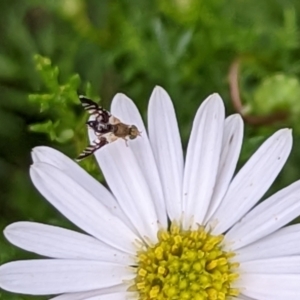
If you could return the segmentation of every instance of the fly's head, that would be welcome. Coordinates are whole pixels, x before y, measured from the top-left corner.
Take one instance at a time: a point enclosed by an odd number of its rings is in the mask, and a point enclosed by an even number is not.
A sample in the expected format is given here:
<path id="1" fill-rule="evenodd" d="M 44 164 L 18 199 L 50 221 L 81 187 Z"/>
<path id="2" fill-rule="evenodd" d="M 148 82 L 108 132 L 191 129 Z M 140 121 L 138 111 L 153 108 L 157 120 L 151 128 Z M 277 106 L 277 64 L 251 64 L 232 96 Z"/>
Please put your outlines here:
<path id="1" fill-rule="evenodd" d="M 129 139 L 131 139 L 131 140 L 136 138 L 136 137 L 141 135 L 141 133 L 135 125 L 131 125 L 129 128 Z"/>

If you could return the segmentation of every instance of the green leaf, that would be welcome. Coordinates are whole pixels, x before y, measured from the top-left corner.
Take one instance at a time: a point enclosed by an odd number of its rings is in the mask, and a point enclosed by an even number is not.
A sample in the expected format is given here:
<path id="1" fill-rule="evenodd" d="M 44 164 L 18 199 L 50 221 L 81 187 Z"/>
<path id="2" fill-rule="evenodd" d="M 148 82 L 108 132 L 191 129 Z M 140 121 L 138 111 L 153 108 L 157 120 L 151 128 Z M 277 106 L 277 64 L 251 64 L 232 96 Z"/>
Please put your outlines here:
<path id="1" fill-rule="evenodd" d="M 61 143 L 66 143 L 74 137 L 74 129 L 77 125 L 76 116 L 73 108 L 74 104 L 79 104 L 77 95 L 77 91 L 81 83 L 80 76 L 76 74 L 71 75 L 67 81 L 63 84 L 59 82 L 59 70 L 58 66 L 53 66 L 51 61 L 48 57 L 44 57 L 40 55 L 35 55 L 34 60 L 36 64 L 36 68 L 40 76 L 44 86 L 43 93 L 33 94 L 29 95 L 29 101 L 39 107 L 39 111 L 48 119 L 39 123 L 29 126 L 30 130 L 36 132 L 41 132 L 47 134 L 51 140 Z"/>

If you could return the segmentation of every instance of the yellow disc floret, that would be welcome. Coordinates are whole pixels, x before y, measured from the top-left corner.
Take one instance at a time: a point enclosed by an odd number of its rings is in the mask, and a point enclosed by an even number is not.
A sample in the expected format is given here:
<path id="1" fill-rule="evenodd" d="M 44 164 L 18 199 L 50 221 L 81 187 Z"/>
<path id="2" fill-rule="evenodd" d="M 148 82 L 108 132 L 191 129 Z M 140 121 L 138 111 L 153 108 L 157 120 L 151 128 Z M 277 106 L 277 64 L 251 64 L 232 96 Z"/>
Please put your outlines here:
<path id="1" fill-rule="evenodd" d="M 223 239 L 223 235 L 213 236 L 202 227 L 200 227 L 196 230 L 181 230 L 180 227 L 173 223 L 168 231 L 162 230 L 158 232 L 158 243 L 154 246 L 138 252 L 138 262 L 135 283 L 130 289 L 138 292 L 139 296 L 139 300 L 169 300 L 173 299 L 186 300 L 224 300 L 229 297 L 238 295 L 238 291 L 231 288 L 231 284 L 239 275 L 233 271 L 238 268 L 238 263 L 233 263 L 229 261 L 235 254 L 231 252 L 225 252 L 220 245 Z"/>

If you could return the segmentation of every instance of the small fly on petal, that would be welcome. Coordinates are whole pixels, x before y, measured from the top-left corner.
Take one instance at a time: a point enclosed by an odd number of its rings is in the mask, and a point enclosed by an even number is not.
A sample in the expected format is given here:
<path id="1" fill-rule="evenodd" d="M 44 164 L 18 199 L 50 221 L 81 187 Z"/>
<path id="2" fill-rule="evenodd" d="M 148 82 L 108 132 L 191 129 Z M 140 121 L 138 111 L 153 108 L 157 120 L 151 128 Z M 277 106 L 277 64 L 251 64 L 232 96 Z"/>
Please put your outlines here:
<path id="1" fill-rule="evenodd" d="M 82 105 L 94 119 L 86 122 L 87 126 L 92 129 L 97 138 L 88 146 L 84 150 L 77 158 L 76 160 L 79 161 L 89 156 L 102 147 L 115 141 L 120 138 L 125 140 L 126 144 L 128 139 L 132 140 L 141 135 L 141 133 L 135 125 L 128 125 L 121 122 L 118 118 L 114 117 L 111 113 L 100 106 L 92 100 L 84 96 L 79 96 L 79 99 Z"/>

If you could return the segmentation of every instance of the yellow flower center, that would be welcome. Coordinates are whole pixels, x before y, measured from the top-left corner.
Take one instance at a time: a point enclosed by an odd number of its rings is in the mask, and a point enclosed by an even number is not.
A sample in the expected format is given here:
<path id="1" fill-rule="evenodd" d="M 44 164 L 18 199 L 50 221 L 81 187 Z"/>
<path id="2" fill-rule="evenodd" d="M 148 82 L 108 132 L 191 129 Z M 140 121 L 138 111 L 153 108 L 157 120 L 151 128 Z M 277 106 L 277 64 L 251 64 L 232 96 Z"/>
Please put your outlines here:
<path id="1" fill-rule="evenodd" d="M 239 291 L 231 288 L 231 284 L 238 277 L 238 273 L 232 272 L 238 268 L 239 264 L 230 262 L 235 253 L 223 251 L 221 245 L 224 235 L 214 236 L 201 227 L 196 230 L 181 230 L 180 227 L 173 223 L 168 231 L 162 230 L 158 232 L 158 240 L 157 244 L 144 250 L 138 252 L 138 262 L 136 274 L 135 283 L 130 289 L 138 292 L 139 296 L 139 300 L 169 300 L 173 299 L 186 300 L 225 300 L 227 297 L 239 295 Z"/>

